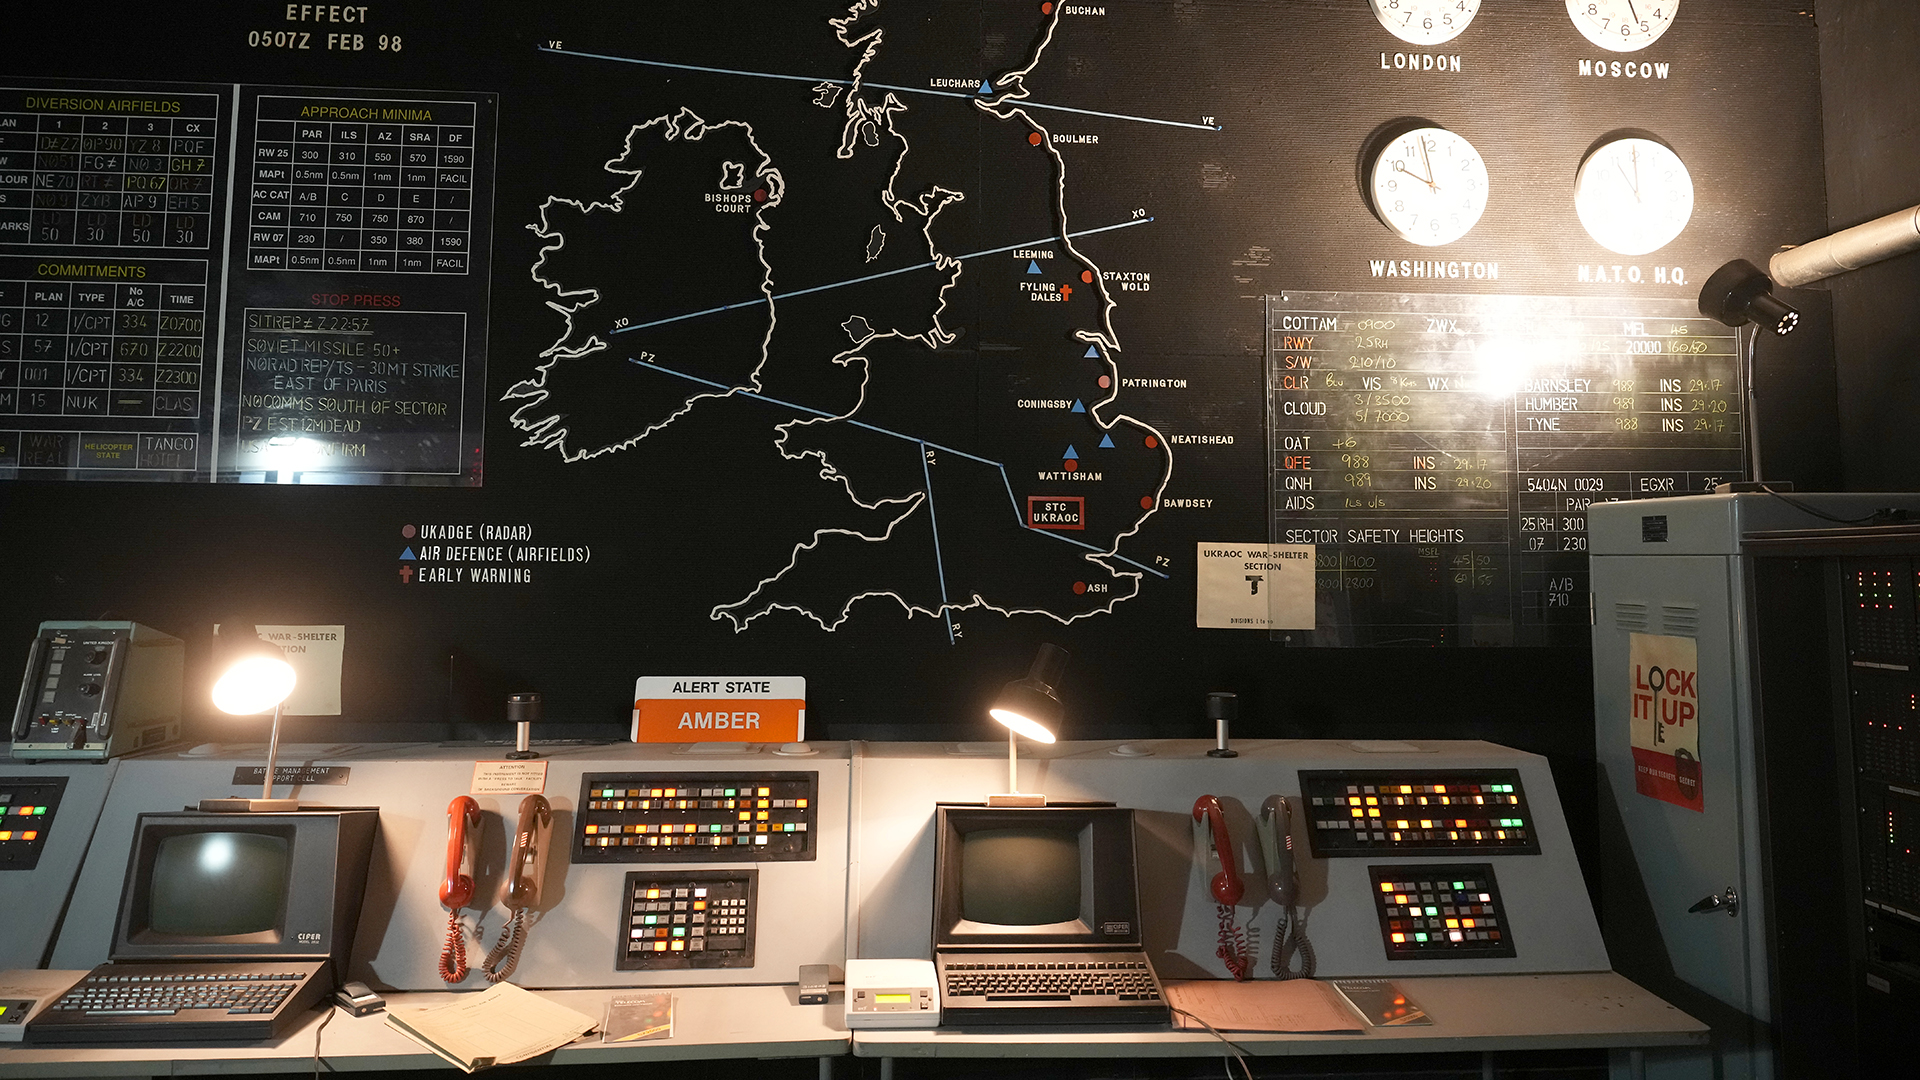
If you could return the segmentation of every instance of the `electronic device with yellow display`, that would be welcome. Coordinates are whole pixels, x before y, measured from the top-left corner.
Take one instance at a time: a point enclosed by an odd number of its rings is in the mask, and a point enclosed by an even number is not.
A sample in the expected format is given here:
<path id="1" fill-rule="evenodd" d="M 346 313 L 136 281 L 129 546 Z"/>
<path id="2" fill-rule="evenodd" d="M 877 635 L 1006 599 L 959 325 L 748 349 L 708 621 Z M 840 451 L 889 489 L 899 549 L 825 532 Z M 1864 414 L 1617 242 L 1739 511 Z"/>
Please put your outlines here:
<path id="1" fill-rule="evenodd" d="M 1457 133 L 1423 122 L 1395 129 L 1366 156 L 1364 172 L 1368 205 L 1378 219 L 1403 240 L 1422 246 L 1443 246 L 1464 237 L 1475 225 L 1487 207 L 1489 179 L 1485 163 L 1469 141 Z"/>
<path id="2" fill-rule="evenodd" d="M 1641 255 L 1657 251 L 1679 236 L 1689 222 L 1695 199 L 1691 177 L 1684 163 L 1670 147 L 1655 139 L 1625 133 L 1598 144 L 1580 165 L 1575 181 L 1574 204 L 1580 220 L 1592 239 L 1609 250 L 1624 255 Z"/>
<path id="3" fill-rule="evenodd" d="M 1582 35 L 1596 45 L 1614 52 L 1630 52 L 1645 48 L 1660 38 L 1674 22 L 1681 0 L 1567 0 L 1568 15 Z"/>
<path id="4" fill-rule="evenodd" d="M 901 1029 L 938 1027 L 941 1021 L 940 996 L 937 992 L 935 965 L 930 961 L 915 959 L 848 959 L 845 966 L 845 1022 L 849 1029 Z"/>

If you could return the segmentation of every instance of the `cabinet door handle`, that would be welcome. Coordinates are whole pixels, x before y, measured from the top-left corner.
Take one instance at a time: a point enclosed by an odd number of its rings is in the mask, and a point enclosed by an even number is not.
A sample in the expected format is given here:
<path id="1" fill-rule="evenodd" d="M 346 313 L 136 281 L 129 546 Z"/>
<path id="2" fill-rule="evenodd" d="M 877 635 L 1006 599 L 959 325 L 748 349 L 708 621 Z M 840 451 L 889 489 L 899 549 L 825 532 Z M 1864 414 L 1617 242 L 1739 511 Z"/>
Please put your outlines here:
<path id="1" fill-rule="evenodd" d="M 1730 917 L 1737 917 L 1739 906 L 1739 896 L 1735 889 L 1729 885 L 1722 894 L 1709 895 L 1694 904 L 1688 909 L 1690 913 L 1706 913 L 1724 910 Z"/>

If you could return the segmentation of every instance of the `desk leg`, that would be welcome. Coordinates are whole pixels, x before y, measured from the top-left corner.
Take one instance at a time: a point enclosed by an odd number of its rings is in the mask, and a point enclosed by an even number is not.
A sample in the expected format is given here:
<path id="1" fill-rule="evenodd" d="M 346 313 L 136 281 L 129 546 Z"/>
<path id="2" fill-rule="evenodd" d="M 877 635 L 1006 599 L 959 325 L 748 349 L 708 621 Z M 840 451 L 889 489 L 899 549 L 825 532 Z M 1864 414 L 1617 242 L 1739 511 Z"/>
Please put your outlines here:
<path id="1" fill-rule="evenodd" d="M 835 1057 L 821 1056 L 818 1060 L 818 1080 L 833 1080 L 833 1074 Z"/>
<path id="2" fill-rule="evenodd" d="M 1497 1073 L 1493 1051 L 1483 1051 L 1481 1055 L 1481 1072 L 1482 1080 L 1495 1080 Z"/>
<path id="3" fill-rule="evenodd" d="M 880 1060 L 880 1080 L 894 1080 L 894 1059 L 891 1057 L 882 1057 Z"/>
<path id="4" fill-rule="evenodd" d="M 1629 1049 L 1628 1054 L 1628 1072 L 1631 1080 L 1646 1080 L 1645 1052 L 1641 1049 Z"/>

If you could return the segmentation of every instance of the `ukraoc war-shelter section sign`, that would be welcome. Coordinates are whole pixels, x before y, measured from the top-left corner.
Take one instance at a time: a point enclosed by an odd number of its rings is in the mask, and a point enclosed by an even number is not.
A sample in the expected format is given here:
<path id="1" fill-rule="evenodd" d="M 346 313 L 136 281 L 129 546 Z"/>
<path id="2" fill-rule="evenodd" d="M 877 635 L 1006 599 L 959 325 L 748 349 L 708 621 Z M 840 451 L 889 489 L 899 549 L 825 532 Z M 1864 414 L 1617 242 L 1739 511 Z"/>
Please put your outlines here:
<path id="1" fill-rule="evenodd" d="M 1675 299 L 1292 292 L 1269 297 L 1268 375 L 1273 543 L 1315 545 L 1316 629 L 1293 639 L 1323 644 L 1540 645 L 1578 643 L 1587 626 L 1586 508 L 1595 502 L 1702 492 L 1742 475 L 1746 454 L 1736 333 Z"/>

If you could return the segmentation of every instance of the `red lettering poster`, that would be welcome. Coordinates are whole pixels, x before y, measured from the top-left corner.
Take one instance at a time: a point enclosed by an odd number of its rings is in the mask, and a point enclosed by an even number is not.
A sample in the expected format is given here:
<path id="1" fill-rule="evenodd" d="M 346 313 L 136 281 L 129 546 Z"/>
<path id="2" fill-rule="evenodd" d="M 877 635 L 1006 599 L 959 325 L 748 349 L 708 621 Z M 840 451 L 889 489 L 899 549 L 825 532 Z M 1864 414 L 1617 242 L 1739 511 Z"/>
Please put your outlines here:
<path id="1" fill-rule="evenodd" d="M 1699 715 L 1697 642 L 1692 638 L 1633 633 L 1630 648 L 1630 740 L 1635 769 L 1635 787 L 1640 794 L 1698 811 L 1704 808 L 1698 733 Z"/>

